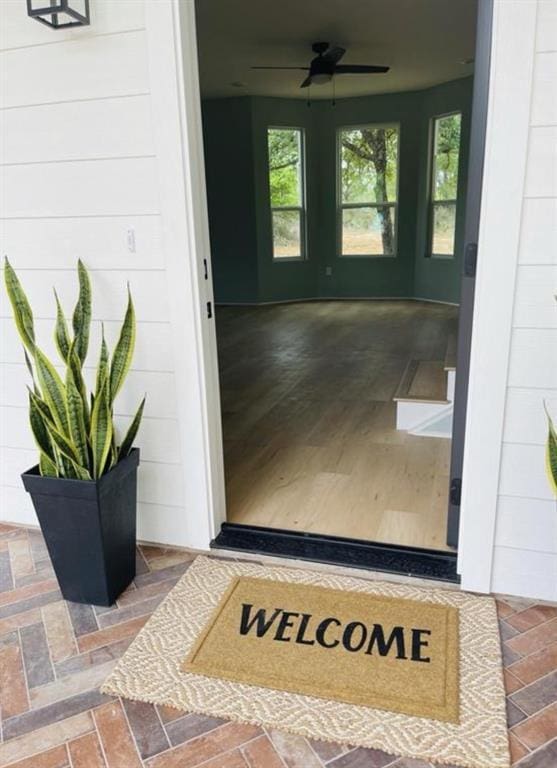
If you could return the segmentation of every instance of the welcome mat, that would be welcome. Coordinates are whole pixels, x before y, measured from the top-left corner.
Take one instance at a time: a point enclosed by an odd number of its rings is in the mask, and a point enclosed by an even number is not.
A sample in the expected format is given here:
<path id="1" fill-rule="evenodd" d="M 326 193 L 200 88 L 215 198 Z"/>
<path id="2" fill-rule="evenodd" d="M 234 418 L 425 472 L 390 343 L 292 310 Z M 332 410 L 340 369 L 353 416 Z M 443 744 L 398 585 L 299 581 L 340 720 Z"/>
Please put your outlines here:
<path id="1" fill-rule="evenodd" d="M 451 606 L 314 586 L 249 577 L 236 577 L 232 582 L 181 668 L 188 672 L 393 711 L 458 723 L 458 609 Z"/>
<path id="2" fill-rule="evenodd" d="M 507 737 L 505 701 L 495 601 L 455 591 L 371 581 L 319 571 L 302 570 L 198 557 L 140 632 L 101 689 L 105 693 L 288 731 L 310 738 L 378 749 L 398 755 L 471 768 L 507 768 L 510 764 Z"/>

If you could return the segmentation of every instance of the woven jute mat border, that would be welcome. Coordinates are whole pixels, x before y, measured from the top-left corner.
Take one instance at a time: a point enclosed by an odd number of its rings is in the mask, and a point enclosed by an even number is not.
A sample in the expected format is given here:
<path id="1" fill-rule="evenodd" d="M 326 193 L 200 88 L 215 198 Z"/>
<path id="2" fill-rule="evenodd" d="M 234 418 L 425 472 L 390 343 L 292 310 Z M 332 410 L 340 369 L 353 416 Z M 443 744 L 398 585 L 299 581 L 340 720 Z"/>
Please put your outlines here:
<path id="1" fill-rule="evenodd" d="M 506 717 L 505 695 L 495 600 L 461 592 L 366 580 L 324 572 L 221 560 L 199 556 L 145 625 L 105 682 L 101 690 L 108 694 L 177 708 L 185 711 L 278 729 L 309 738 L 383 750 L 391 754 L 472 768 L 510 768 Z M 233 579 L 238 576 L 248 576 L 455 606 L 459 612 L 460 723 L 451 723 L 182 672 L 180 667 Z"/>

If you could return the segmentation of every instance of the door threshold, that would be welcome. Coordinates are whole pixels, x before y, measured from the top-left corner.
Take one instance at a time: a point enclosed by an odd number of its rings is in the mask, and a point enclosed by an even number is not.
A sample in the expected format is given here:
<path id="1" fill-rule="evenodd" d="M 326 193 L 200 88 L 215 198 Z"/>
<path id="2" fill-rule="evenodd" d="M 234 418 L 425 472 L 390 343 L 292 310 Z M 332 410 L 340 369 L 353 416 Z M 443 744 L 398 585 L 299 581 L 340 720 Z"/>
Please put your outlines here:
<path id="1" fill-rule="evenodd" d="M 386 544 L 320 534 L 230 523 L 223 523 L 220 532 L 211 543 L 212 548 L 294 559 L 395 574 L 458 584 L 460 580 L 457 570 L 457 553 Z"/>

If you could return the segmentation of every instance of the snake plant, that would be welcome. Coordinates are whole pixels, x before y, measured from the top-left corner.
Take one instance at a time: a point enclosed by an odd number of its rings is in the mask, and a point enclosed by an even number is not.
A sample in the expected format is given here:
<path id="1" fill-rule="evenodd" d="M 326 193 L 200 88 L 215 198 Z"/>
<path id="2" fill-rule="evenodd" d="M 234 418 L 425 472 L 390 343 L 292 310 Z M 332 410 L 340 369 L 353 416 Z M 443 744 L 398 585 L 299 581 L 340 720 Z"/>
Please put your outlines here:
<path id="1" fill-rule="evenodd" d="M 124 438 L 118 445 L 113 418 L 114 401 L 123 384 L 130 367 L 135 343 L 136 325 L 133 301 L 128 287 L 128 302 L 118 341 L 111 356 L 106 343 L 103 330 L 94 391 L 88 394 L 83 375 L 83 366 L 88 353 L 91 318 L 92 297 L 89 276 L 82 262 L 78 261 L 79 294 L 72 318 L 71 333 L 55 290 L 56 316 L 54 337 L 56 346 L 64 367 L 63 376 L 36 344 L 32 309 L 15 272 L 6 257 L 4 267 L 5 284 L 12 307 L 15 323 L 24 347 L 25 358 L 33 386 L 28 388 L 30 426 L 39 451 L 39 467 L 41 475 L 84 480 L 96 480 L 111 469 L 130 452 L 141 421 L 145 400 L 141 402 Z"/>
<path id="2" fill-rule="evenodd" d="M 554 493 L 557 497 L 557 431 L 546 406 L 546 411 L 548 422 L 548 434 L 546 446 L 546 467 L 548 479 Z"/>

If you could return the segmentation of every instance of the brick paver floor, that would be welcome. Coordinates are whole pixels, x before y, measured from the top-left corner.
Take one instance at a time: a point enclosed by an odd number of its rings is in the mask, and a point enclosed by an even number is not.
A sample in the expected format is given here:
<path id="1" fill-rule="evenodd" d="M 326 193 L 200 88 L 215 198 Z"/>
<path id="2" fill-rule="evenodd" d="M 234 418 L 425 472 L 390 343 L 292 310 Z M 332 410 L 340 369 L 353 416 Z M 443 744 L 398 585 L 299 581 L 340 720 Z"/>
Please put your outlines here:
<path id="1" fill-rule="evenodd" d="M 1 722 L 0 765 L 15 768 L 261 768 L 425 768 L 429 764 L 388 755 L 380 751 L 319 743 L 283 733 L 100 695 L 98 687 L 155 608 L 188 567 L 194 556 L 188 552 L 146 546 L 139 548 L 136 580 L 113 608 L 100 608 L 63 601 L 40 532 L 0 524 L 0 691 Z M 529 601 L 501 598 L 499 604 L 505 663 L 509 730 L 513 761 L 522 768 L 555 768 L 557 764 L 557 609 Z"/>

